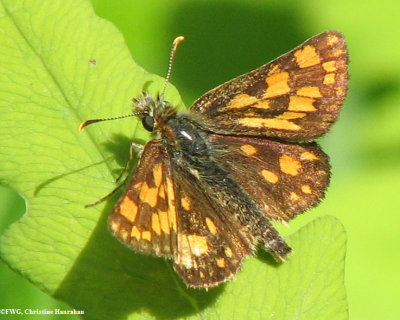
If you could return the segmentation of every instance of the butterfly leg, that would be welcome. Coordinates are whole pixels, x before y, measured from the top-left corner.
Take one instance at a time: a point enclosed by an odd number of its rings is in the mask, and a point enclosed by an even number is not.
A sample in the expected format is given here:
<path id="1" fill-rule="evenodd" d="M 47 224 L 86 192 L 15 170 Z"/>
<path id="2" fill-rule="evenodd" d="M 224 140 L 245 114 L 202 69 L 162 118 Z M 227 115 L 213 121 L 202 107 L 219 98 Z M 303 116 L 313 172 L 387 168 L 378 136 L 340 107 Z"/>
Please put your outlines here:
<path id="1" fill-rule="evenodd" d="M 97 205 L 101 203 L 109 198 L 113 195 L 125 184 L 126 180 L 125 178 L 124 182 L 119 185 L 109 193 L 105 196 L 94 202 L 90 204 L 86 204 L 85 207 L 86 208 L 92 207 Z"/>
<path id="2" fill-rule="evenodd" d="M 137 151 L 138 151 L 138 158 L 140 158 L 144 148 L 145 147 L 141 144 L 137 144 L 139 143 L 132 142 L 130 146 L 129 154 L 130 152 L 129 159 L 125 166 L 118 177 L 117 176 L 116 182 L 119 182 L 125 172 L 127 172 L 130 167 L 131 167 L 132 161 L 134 158 L 134 152 Z"/>
<path id="3" fill-rule="evenodd" d="M 116 180 L 116 182 L 119 182 L 126 171 L 127 172 L 131 167 L 132 161 L 134 158 L 134 151 L 138 149 L 139 157 L 139 159 L 143 151 L 144 147 L 143 145 L 133 142 L 132 142 L 130 146 L 130 156 L 125 166 Z M 121 184 L 118 185 L 118 186 L 105 196 L 94 202 L 90 204 L 86 204 L 85 207 L 86 208 L 95 206 L 106 200 L 110 197 L 114 195 L 121 187 L 125 185 L 127 180 L 130 176 L 129 172 Z"/>

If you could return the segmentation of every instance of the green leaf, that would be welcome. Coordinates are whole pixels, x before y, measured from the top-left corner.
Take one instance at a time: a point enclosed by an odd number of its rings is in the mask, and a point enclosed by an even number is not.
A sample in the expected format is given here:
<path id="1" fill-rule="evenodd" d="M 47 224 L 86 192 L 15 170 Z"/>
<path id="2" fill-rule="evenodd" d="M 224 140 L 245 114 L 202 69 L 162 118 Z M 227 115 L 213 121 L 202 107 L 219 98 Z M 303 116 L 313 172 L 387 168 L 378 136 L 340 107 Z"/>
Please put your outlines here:
<path id="1" fill-rule="evenodd" d="M 286 263 L 278 266 L 263 252 L 247 261 L 235 281 L 208 291 L 187 289 L 171 268 L 171 264 L 163 259 L 140 255 L 128 250 L 108 233 L 106 221 L 115 199 L 111 199 L 93 208 L 85 209 L 84 204 L 94 202 L 115 188 L 115 178 L 128 158 L 130 141 L 144 141 L 149 137 L 134 119 L 103 123 L 89 127 L 82 133 L 77 132 L 78 125 L 86 119 L 112 116 L 129 113 L 131 107 L 130 100 L 145 90 L 155 95 L 163 87 L 163 80 L 146 72 L 134 63 L 119 32 L 109 23 L 97 17 L 88 2 L 83 0 L 37 1 L 3 0 L 0 4 L 1 15 L 0 26 L 0 175 L 2 184 L 10 186 L 21 193 L 26 200 L 27 213 L 4 232 L 0 239 L 0 257 L 12 268 L 49 294 L 66 302 L 76 309 L 84 310 L 87 319 L 160 318 L 187 317 L 217 319 L 237 318 L 253 319 L 270 317 L 276 319 L 346 319 L 347 311 L 343 281 L 345 234 L 340 224 L 333 218 L 318 219 L 287 239 L 295 252 Z M 175 89 L 169 86 L 166 98 L 179 107 L 183 106 Z"/>
<path id="2" fill-rule="evenodd" d="M 342 226 L 335 217 L 325 216 L 314 220 L 286 239 L 294 252 L 285 263 L 279 265 L 275 264 L 269 255 L 263 251 L 259 252 L 258 259 L 250 259 L 238 275 L 236 280 L 226 286 L 225 290 L 214 306 L 205 312 L 209 319 L 317 319 L 347 319 L 347 306 L 344 282 L 344 264 L 346 240 L 346 235 Z"/>

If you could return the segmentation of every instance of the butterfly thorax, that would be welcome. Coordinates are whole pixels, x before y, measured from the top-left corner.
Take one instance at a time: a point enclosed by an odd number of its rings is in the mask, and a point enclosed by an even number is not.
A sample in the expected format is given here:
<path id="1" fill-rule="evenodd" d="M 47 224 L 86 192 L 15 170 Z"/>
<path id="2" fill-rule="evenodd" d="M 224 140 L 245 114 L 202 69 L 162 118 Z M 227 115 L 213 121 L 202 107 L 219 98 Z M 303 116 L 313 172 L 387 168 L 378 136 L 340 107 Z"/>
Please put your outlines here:
<path id="1" fill-rule="evenodd" d="M 179 154 L 185 158 L 185 161 L 194 160 L 203 161 L 208 158 L 208 149 L 206 143 L 207 133 L 201 131 L 194 120 L 184 114 L 179 113 L 174 115 L 167 120 L 162 128 L 160 128 L 163 145 L 172 153 L 172 156 L 176 156 Z"/>

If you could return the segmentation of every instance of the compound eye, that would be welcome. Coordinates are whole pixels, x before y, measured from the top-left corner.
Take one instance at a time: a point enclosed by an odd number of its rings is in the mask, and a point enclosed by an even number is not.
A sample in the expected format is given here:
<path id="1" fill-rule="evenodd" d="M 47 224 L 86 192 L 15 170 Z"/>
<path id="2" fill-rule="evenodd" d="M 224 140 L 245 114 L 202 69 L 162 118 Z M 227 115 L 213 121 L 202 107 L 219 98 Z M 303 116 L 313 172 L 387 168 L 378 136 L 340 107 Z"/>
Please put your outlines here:
<path id="1" fill-rule="evenodd" d="M 152 132 L 154 129 L 154 119 L 153 117 L 149 115 L 145 115 L 142 119 L 142 124 L 145 129 L 150 132 Z"/>

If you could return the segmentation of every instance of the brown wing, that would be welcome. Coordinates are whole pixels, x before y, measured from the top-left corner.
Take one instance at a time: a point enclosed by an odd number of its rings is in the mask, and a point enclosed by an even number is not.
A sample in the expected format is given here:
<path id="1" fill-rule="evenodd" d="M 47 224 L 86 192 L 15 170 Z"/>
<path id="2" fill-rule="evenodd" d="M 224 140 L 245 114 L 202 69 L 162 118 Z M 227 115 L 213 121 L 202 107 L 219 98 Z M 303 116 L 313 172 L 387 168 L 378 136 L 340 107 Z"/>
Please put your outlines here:
<path id="1" fill-rule="evenodd" d="M 347 68 L 348 60 L 345 41 L 341 33 L 334 31 L 328 31 L 315 36 L 290 52 L 263 66 L 247 74 L 238 77 L 208 92 L 193 104 L 192 111 L 200 113 L 204 116 L 205 127 L 213 132 L 225 134 L 250 135 L 285 138 L 292 141 L 309 139 L 317 137 L 325 133 L 337 118 L 347 90 Z"/>
<path id="2" fill-rule="evenodd" d="M 159 141 L 153 139 L 145 147 L 136 173 L 125 193 L 118 202 L 109 218 L 109 227 L 112 233 L 122 242 L 131 248 L 146 254 L 151 254 L 173 258 L 175 249 L 177 246 L 177 215 L 170 159 Z"/>
<path id="3" fill-rule="evenodd" d="M 190 287 L 212 287 L 233 277 L 237 272 L 242 264 L 243 258 L 252 253 L 254 247 L 249 238 L 248 232 L 226 209 L 209 199 L 198 185 L 195 179 L 191 178 L 184 173 L 175 172 L 175 184 L 177 192 L 178 230 L 178 245 L 174 259 L 174 267 L 177 272 Z"/>
<path id="4" fill-rule="evenodd" d="M 330 169 L 328 156 L 314 143 L 293 144 L 273 141 L 268 139 L 212 135 L 209 142 L 213 148 L 212 158 L 228 171 L 236 182 L 249 193 L 268 217 L 279 220 L 289 220 L 297 213 L 302 212 L 318 203 L 323 196 L 329 183 Z"/>

